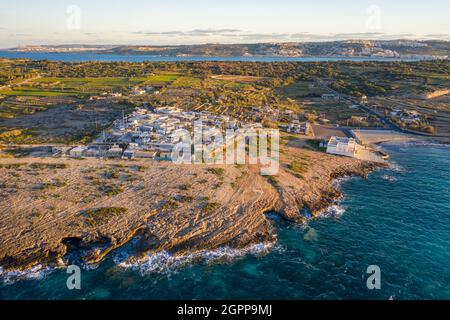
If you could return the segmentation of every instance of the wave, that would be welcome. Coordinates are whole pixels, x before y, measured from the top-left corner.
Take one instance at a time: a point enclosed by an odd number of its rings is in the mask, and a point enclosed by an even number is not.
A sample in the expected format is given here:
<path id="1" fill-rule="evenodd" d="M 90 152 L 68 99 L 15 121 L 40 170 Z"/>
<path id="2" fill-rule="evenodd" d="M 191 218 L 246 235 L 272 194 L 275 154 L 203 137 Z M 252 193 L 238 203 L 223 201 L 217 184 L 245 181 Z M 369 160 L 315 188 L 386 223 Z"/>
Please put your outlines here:
<path id="1" fill-rule="evenodd" d="M 18 270 L 6 271 L 0 266 L 0 278 L 3 282 L 3 283 L 7 285 L 12 284 L 19 280 L 40 280 L 42 279 L 55 270 L 55 268 L 50 267 L 41 265 L 37 265 L 27 270 Z"/>
<path id="2" fill-rule="evenodd" d="M 395 162 L 391 161 L 389 164 L 388 169 L 394 172 L 401 173 L 407 172 L 406 171 L 406 169 L 400 165 Z"/>
<path id="3" fill-rule="evenodd" d="M 247 255 L 259 255 L 264 254 L 275 247 L 275 243 L 259 243 L 243 249 L 237 249 L 229 247 L 225 247 L 214 250 L 206 250 L 191 254 L 178 256 L 170 254 L 166 251 L 154 254 L 148 254 L 141 258 L 136 258 L 135 253 L 125 249 L 117 251 L 112 255 L 113 262 L 120 268 L 136 270 L 143 275 L 150 273 L 166 273 L 173 272 L 182 267 L 188 266 L 198 262 L 214 263 L 223 262 L 230 262 Z M 38 265 L 26 270 L 15 270 L 5 271 L 0 265 L 0 279 L 4 285 L 10 285 L 22 280 L 41 280 L 52 273 L 63 268 L 70 263 L 61 259 L 59 267 Z M 80 263 L 79 266 L 83 269 L 89 271 L 97 269 L 101 264 L 92 264 Z"/>
<path id="4" fill-rule="evenodd" d="M 446 148 L 450 148 L 450 144 L 448 143 L 433 141 L 413 140 L 409 140 L 411 141 L 392 141 L 383 143 L 382 146 L 387 145 L 385 146 L 407 147 L 431 147 Z"/>
<path id="5" fill-rule="evenodd" d="M 320 218 L 329 218 L 340 217 L 346 212 L 346 208 L 344 208 L 341 204 L 342 202 L 345 198 L 345 194 L 342 194 L 339 198 L 334 201 L 334 204 L 331 205 L 322 212 L 319 215 Z M 342 177 L 333 179 L 332 183 L 333 187 L 340 190 L 343 184 L 351 180 L 352 179 L 357 178 L 354 176 L 344 176 Z"/>
<path id="6" fill-rule="evenodd" d="M 327 208 L 321 215 L 321 217 L 328 218 L 337 217 L 341 217 L 346 211 L 346 210 L 339 202 Z"/>
<path id="7" fill-rule="evenodd" d="M 82 269 L 87 271 L 94 270 L 98 268 L 100 264 L 99 263 L 93 264 L 83 263 L 85 262 L 70 263 L 68 259 L 63 258 L 58 260 L 57 266 L 55 265 L 50 266 L 45 266 L 40 264 L 25 270 L 15 270 L 5 271 L 3 267 L 0 266 L 0 280 L 6 285 L 14 284 L 15 282 L 23 280 L 41 280 L 43 279 L 52 273 L 59 270 L 63 270 L 69 266 L 69 265 L 74 264 L 78 266 Z"/>
<path id="8" fill-rule="evenodd" d="M 173 255 L 166 251 L 164 251 L 157 253 L 150 253 L 141 258 L 137 259 L 124 252 L 117 255 L 114 260 L 118 267 L 125 269 L 130 269 L 138 272 L 142 275 L 154 273 L 164 273 L 162 274 L 173 272 L 183 267 L 187 267 L 197 262 L 213 263 L 233 261 L 246 255 L 260 255 L 268 252 L 270 249 L 274 247 L 274 243 L 259 243 L 243 249 L 236 249 L 228 247 L 225 247 L 214 250 L 206 250 L 186 255 Z"/>

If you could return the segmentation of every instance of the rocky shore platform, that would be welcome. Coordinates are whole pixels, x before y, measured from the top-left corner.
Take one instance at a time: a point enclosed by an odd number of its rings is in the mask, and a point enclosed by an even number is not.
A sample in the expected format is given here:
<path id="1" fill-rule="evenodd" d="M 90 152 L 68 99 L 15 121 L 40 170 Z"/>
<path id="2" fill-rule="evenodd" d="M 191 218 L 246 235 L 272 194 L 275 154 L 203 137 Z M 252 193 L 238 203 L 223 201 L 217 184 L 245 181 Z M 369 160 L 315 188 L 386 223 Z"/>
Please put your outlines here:
<path id="1" fill-rule="evenodd" d="M 243 249 L 258 243 L 272 243 L 276 241 L 276 231 L 266 213 L 275 212 L 293 223 L 303 224 L 307 219 L 300 213 L 306 209 L 315 217 L 335 202 L 341 193 L 332 183 L 335 178 L 345 176 L 365 176 L 381 165 L 349 158 L 333 156 L 310 149 L 297 147 L 289 143 L 282 146 L 280 152 L 280 169 L 278 175 L 269 177 L 261 175 L 258 165 L 177 165 L 170 162 L 109 160 L 14 157 L 0 159 L 0 266 L 3 271 L 24 270 L 37 266 L 61 267 L 71 259 L 81 259 L 85 264 L 98 263 L 112 251 L 132 242 L 137 256 L 151 253 L 168 252 L 173 255 L 185 255 L 203 251 L 224 248 Z"/>

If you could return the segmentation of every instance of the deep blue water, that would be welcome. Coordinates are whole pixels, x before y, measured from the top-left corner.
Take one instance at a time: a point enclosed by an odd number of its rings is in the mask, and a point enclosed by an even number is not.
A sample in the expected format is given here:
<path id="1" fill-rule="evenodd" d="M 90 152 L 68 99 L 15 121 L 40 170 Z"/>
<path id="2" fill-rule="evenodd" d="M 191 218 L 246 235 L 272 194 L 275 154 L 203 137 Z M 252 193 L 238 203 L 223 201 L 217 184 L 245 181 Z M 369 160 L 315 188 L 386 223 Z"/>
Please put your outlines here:
<path id="1" fill-rule="evenodd" d="M 124 299 L 350 299 L 450 299 L 450 148 L 446 146 L 384 145 L 396 165 L 394 169 L 375 171 L 368 179 L 352 178 L 341 183 L 345 196 L 339 206 L 346 210 L 342 215 L 324 218 L 310 222 L 308 228 L 300 228 L 281 221 L 275 222 L 279 240 L 277 246 L 264 255 L 247 255 L 229 262 L 208 264 L 201 262 L 159 273 L 142 274 L 131 269 L 121 269 L 109 258 L 96 269 L 82 272 L 82 288 L 79 292 L 66 290 L 66 275 L 63 271 L 54 272 L 39 280 L 26 280 L 0 285 L 0 299 L 103 299 L 107 298 Z M 378 265 L 381 270 L 381 290 L 371 291 L 366 288 L 366 270 L 369 265 Z"/>
<path id="2" fill-rule="evenodd" d="M 148 55 L 118 54 L 77 53 L 51 53 L 29 52 L 18 52 L 0 51 L 0 58 L 27 58 L 37 60 L 54 60 L 68 62 L 101 61 L 115 61 L 138 62 L 148 61 L 157 62 L 186 61 L 237 61 L 260 62 L 269 62 L 292 61 L 306 62 L 341 61 L 388 61 L 392 62 L 397 61 L 417 61 L 417 59 L 384 58 L 370 57 L 296 57 L 260 57 L 256 56 L 252 57 L 170 57 Z"/>

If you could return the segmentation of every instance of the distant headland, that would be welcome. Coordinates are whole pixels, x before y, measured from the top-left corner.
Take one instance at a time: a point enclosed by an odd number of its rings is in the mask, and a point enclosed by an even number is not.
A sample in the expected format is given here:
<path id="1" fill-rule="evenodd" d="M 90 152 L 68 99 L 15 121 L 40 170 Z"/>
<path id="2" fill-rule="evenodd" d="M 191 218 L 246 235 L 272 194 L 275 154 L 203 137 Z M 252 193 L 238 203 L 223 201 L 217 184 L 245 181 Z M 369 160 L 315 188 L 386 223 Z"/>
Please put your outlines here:
<path id="1" fill-rule="evenodd" d="M 103 54 L 150 55 L 170 57 L 250 57 L 254 56 L 291 57 L 313 57 L 330 56 L 353 57 L 392 58 L 447 58 L 450 54 L 450 42 L 439 40 L 426 40 L 422 41 L 410 40 L 347 40 L 343 41 L 309 42 L 254 43 L 244 44 L 223 44 L 217 43 L 186 45 L 91 45 L 77 44 L 55 45 L 28 45 L 7 49 L 7 51 L 18 52 L 63 53 L 78 53 L 85 52 Z"/>

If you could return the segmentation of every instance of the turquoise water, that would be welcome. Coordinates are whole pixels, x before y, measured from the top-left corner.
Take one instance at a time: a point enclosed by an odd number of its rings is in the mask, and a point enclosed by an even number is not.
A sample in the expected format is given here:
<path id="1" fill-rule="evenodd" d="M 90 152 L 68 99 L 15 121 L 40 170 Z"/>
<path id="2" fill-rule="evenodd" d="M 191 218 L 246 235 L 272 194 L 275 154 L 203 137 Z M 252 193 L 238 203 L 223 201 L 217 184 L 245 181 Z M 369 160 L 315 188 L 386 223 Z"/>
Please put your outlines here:
<path id="1" fill-rule="evenodd" d="M 392 169 L 373 172 L 368 179 L 352 178 L 341 182 L 345 197 L 339 205 L 341 215 L 325 217 L 309 223 L 309 228 L 300 228 L 275 219 L 279 240 L 275 248 L 265 255 L 247 255 L 229 262 L 210 264 L 199 262 L 171 270 L 165 269 L 163 261 L 157 264 L 163 271 L 158 273 L 142 274 L 131 269 L 118 268 L 111 257 L 94 270 L 82 272 L 82 288 L 79 292 L 66 290 L 66 274 L 60 271 L 52 273 L 39 280 L 23 280 L 0 286 L 0 298 L 5 299 L 170 299 L 390 299 L 450 299 L 450 147 L 405 144 L 384 146 L 396 164 Z M 366 270 L 369 265 L 378 265 L 381 270 L 381 290 L 371 291 L 366 288 Z M 146 267 L 156 267 L 154 262 Z"/>
<path id="2" fill-rule="evenodd" d="M 236 61 L 259 62 L 272 62 L 295 61 L 301 62 L 348 61 L 398 61 L 417 61 L 418 59 L 385 58 L 369 57 L 275 57 L 265 56 L 243 57 L 203 57 L 199 56 L 187 57 L 171 57 L 148 55 L 118 54 L 75 53 L 61 53 L 27 52 L 18 52 L 0 51 L 0 58 L 25 58 L 37 60 L 54 60 L 68 62 L 101 61 L 106 61 L 110 62 L 115 61 L 138 62 L 148 61 L 155 62 L 191 61 Z"/>

